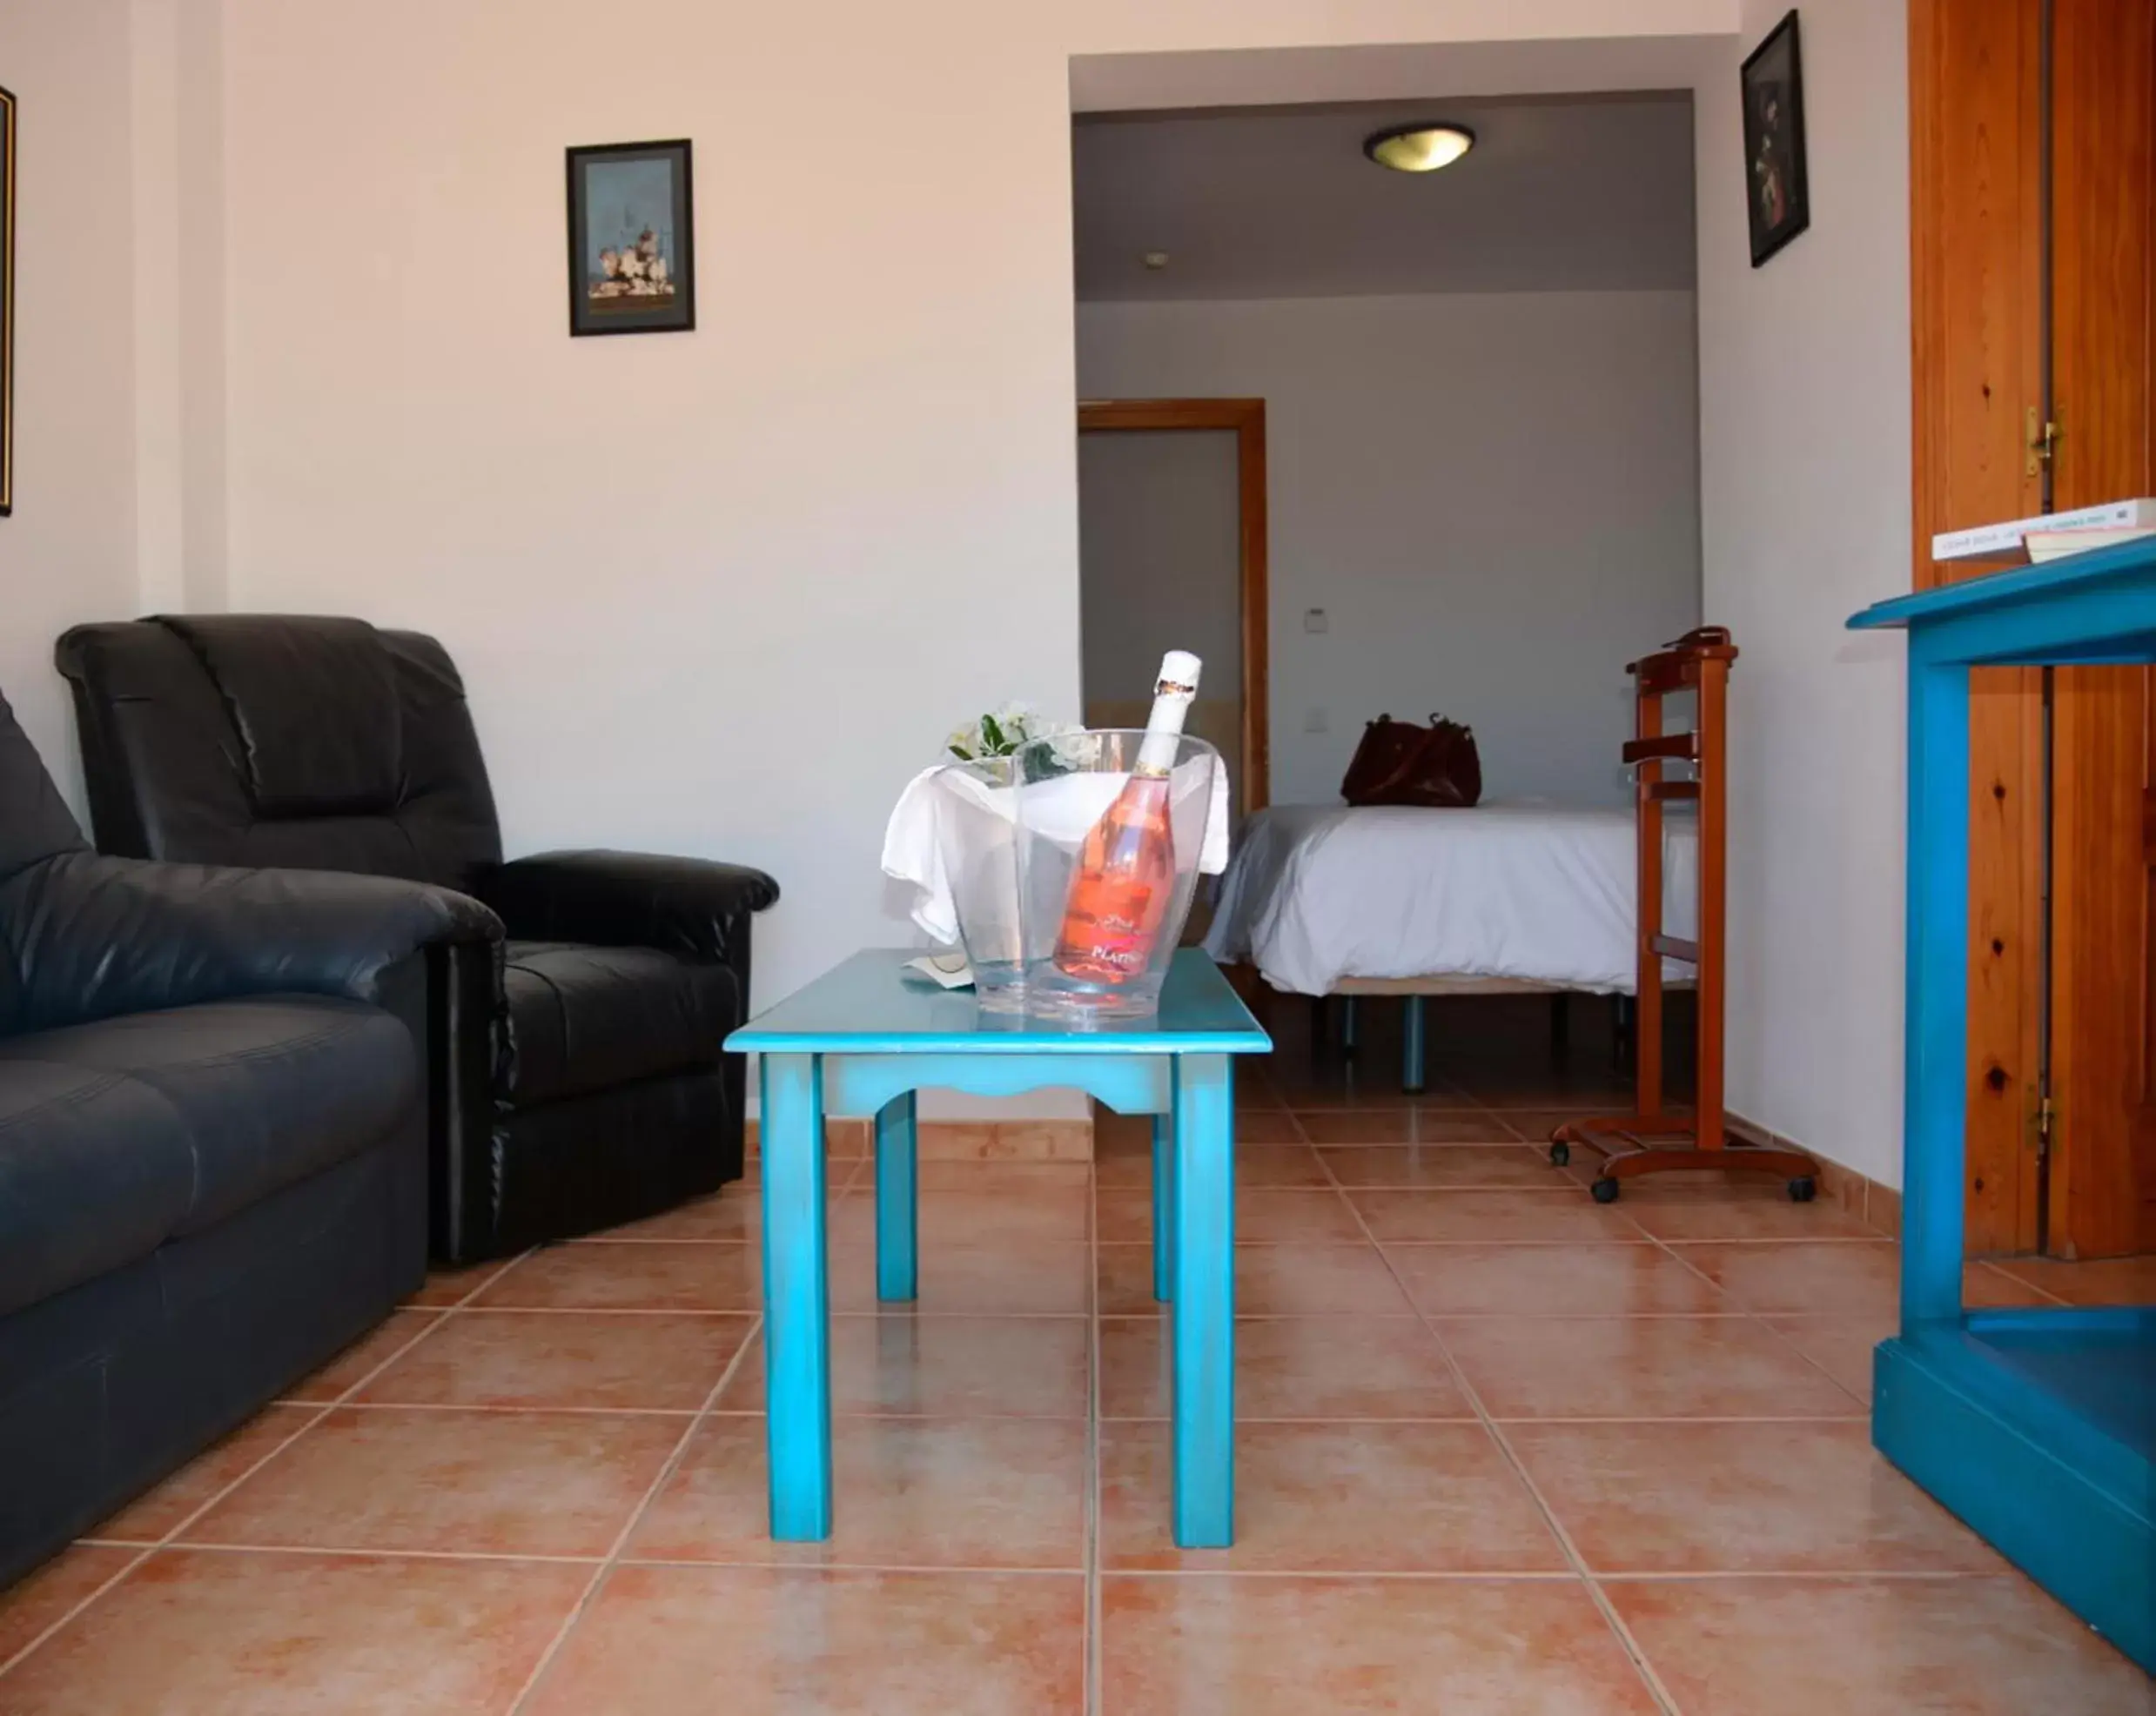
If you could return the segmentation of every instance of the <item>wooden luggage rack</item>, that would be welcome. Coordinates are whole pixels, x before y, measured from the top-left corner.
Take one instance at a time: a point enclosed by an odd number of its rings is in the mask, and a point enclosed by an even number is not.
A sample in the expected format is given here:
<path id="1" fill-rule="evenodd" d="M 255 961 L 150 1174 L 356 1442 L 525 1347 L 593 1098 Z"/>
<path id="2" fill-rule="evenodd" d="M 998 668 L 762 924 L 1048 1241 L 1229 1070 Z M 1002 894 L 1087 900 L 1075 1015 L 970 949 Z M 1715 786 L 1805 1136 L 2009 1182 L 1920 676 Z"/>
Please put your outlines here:
<path id="1" fill-rule="evenodd" d="M 1669 1170 L 1750 1170 L 1787 1176 L 1790 1198 L 1807 1203 L 1816 1195 L 1816 1163 L 1803 1152 L 1730 1141 L 1723 1108 L 1727 799 L 1726 691 L 1730 665 L 1739 654 L 1725 627 L 1702 627 L 1627 667 L 1635 680 L 1635 738 L 1623 746 L 1623 762 L 1635 770 L 1638 895 L 1635 1112 L 1571 1122 L 1555 1129 L 1548 1152 L 1553 1164 L 1565 1166 L 1574 1143 L 1590 1144 L 1606 1156 L 1591 1191 L 1599 1203 L 1615 1202 L 1624 1178 Z M 1689 1111 L 1671 1109 L 1663 1092 L 1663 961 L 1688 962 L 1696 969 L 1696 1096 Z M 1697 803 L 1698 918 L 1695 941 L 1667 935 L 1663 927 L 1664 806 L 1675 801 Z M 1680 734 L 1664 732 L 1663 699 L 1687 692 L 1696 693 L 1695 728 Z M 1666 778 L 1671 763 L 1689 765 L 1689 778 Z"/>

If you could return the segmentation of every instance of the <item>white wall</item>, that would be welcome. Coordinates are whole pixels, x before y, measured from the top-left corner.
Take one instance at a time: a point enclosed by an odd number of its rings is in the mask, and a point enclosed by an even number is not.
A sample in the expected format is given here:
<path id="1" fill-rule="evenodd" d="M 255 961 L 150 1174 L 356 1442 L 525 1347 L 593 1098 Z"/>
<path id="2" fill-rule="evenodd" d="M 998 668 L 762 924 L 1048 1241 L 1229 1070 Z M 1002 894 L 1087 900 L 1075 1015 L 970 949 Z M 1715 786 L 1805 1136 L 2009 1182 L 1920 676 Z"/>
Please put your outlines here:
<path id="1" fill-rule="evenodd" d="M 1703 533 L 1707 618 L 1730 626 L 1743 653 L 1732 678 L 1730 1103 L 1753 1119 L 1891 1185 L 1900 1181 L 1904 805 L 1902 644 L 1898 638 L 1855 640 L 1841 626 L 1856 609 L 1909 587 L 1911 486 L 1905 9 L 1882 0 L 1807 0 L 1801 15 L 1813 225 L 1758 271 L 1748 265 L 1736 57 L 1779 20 L 1783 0 L 1744 0 L 1742 44 L 1696 91 Z"/>
<path id="2" fill-rule="evenodd" d="M 1266 399 L 1269 462 L 1273 797 L 1279 802 L 1332 802 L 1365 722 L 1384 711 L 1415 721 L 1437 710 L 1475 728 L 1488 798 L 1542 795 L 1575 801 L 1622 802 L 1627 788 L 1616 757 L 1631 721 L 1624 661 L 1698 622 L 1701 604 L 1694 301 L 1686 292 L 1541 293 L 1085 305 L 1078 308 L 1078 385 L 1085 398 L 1252 396 Z M 1324 607 L 1328 630 L 1306 633 L 1302 614 Z M 1307 732 L 1310 712 L 1322 711 L 1329 731 Z"/>
<path id="3" fill-rule="evenodd" d="M 131 8 L 127 0 L 69 0 L 68 5 L 0 5 L 0 81 L 19 98 L 15 509 L 0 525 L 0 687 L 79 813 L 82 805 L 71 720 L 50 653 L 57 633 L 76 620 L 132 612 L 136 591 Z"/>
<path id="4" fill-rule="evenodd" d="M 778 874 L 787 897 L 758 927 L 760 1000 L 799 984 L 854 945 L 903 937 L 885 911 L 875 859 L 888 805 L 956 719 L 1014 695 L 1075 712 L 1078 687 L 1068 126 L 1072 53 L 1715 30 L 1729 15 L 1716 0 L 1146 0 L 1041 7 L 944 0 L 904 8 L 742 9 L 657 0 L 638 10 L 638 34 L 664 51 L 595 62 L 588 9 L 561 0 L 225 0 L 231 600 L 238 607 L 349 611 L 436 630 L 466 670 L 512 851 L 592 840 L 735 856 Z M 701 305 L 696 334 L 574 341 L 565 337 L 561 151 L 565 144 L 651 136 L 695 139 Z"/>

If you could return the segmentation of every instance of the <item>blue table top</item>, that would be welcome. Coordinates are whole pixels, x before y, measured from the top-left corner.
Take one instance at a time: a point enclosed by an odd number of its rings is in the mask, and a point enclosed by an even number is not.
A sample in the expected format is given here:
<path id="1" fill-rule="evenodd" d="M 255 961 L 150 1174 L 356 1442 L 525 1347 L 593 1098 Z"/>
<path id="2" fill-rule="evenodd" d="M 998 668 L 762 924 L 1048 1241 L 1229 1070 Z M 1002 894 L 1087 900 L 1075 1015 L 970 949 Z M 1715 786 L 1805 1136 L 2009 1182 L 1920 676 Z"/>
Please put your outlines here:
<path id="1" fill-rule="evenodd" d="M 725 1046 L 732 1051 L 760 1053 L 874 1054 L 1260 1054 L 1271 1051 L 1272 1042 L 1203 949 L 1185 948 L 1174 955 L 1156 1017 L 1080 1028 L 1057 1018 L 983 1011 L 971 990 L 944 990 L 904 966 L 919 950 L 874 949 L 859 952 L 731 1034 Z"/>

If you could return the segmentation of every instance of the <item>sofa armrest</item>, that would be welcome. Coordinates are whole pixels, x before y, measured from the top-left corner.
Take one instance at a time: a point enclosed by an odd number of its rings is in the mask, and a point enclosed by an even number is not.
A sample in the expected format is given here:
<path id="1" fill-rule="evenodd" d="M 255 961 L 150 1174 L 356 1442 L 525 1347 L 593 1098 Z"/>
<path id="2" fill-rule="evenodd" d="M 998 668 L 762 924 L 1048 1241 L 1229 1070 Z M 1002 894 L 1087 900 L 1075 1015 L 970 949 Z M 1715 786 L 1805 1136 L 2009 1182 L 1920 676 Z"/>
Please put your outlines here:
<path id="1" fill-rule="evenodd" d="M 488 873 L 479 889 L 482 898 L 500 914 L 512 937 L 662 948 L 693 958 L 746 968 L 749 917 L 775 902 L 780 894 L 776 880 L 760 870 L 722 862 L 655 855 L 592 850 L 541 854 L 509 862 Z"/>
<path id="2" fill-rule="evenodd" d="M 329 871 L 243 868 L 153 861 L 81 852 L 61 855 L 19 872 L 0 886 L 0 933 L 17 988 L 24 1028 L 38 1029 L 255 994 L 299 991 L 379 1002 L 385 973 L 428 947 L 453 942 L 499 943 L 503 928 L 494 913 L 467 896 L 429 885 Z"/>

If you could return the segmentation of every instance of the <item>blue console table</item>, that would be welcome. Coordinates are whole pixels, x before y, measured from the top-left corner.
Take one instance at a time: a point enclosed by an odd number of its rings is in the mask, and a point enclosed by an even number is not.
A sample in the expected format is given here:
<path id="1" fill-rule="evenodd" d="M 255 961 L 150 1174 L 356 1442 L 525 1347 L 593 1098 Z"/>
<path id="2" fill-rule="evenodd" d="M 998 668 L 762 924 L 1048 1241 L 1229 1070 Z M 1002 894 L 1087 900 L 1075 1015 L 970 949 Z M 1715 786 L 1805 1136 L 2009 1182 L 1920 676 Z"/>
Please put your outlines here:
<path id="1" fill-rule="evenodd" d="M 1877 605 L 1850 620 L 1853 628 L 1906 627 L 1909 650 L 1906 1044 L 1901 1328 L 1875 1355 L 1874 1441 L 1884 1454 L 2145 1669 L 2156 1673 L 2156 1308 L 1967 1310 L 1963 1305 L 1968 856 L 1970 823 L 1969 673 L 1975 666 L 2125 664 L 2156 662 L 2156 540 L 2146 540 L 2035 568 L 1978 578 Z"/>
<path id="2" fill-rule="evenodd" d="M 728 1049 L 759 1054 L 770 1524 L 776 1539 L 825 1540 L 833 1525 L 824 1126 L 826 1116 L 874 1116 L 878 1300 L 910 1302 L 917 1291 L 916 1091 L 928 1086 L 1001 1096 L 1046 1087 L 1077 1087 L 1121 1113 L 1152 1115 L 1155 1293 L 1172 1307 L 1173 1537 L 1180 1547 L 1227 1547 L 1232 1541 L 1233 1324 L 1233 1056 L 1270 1052 L 1271 1042 L 1204 952 L 1186 948 L 1175 955 L 1156 1018 L 1079 1030 L 1044 1018 L 983 1011 L 971 991 L 945 991 L 903 969 L 909 954 L 890 949 L 859 953 L 729 1036 Z"/>

